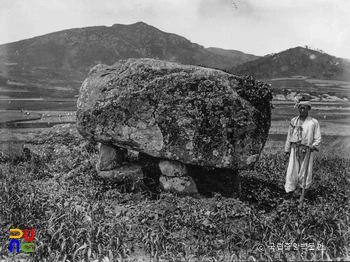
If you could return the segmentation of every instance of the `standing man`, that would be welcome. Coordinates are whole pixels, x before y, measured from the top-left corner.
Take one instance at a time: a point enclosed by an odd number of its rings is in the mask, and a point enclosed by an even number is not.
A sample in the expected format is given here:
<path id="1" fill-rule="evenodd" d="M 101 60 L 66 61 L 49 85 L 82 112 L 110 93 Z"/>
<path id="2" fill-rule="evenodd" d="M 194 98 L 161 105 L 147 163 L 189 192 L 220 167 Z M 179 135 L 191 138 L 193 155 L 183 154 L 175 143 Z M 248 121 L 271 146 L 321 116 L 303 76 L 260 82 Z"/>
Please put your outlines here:
<path id="1" fill-rule="evenodd" d="M 288 134 L 285 146 L 285 157 L 289 162 L 286 176 L 285 189 L 286 193 L 292 192 L 296 189 L 298 184 L 303 189 L 304 179 L 306 174 L 306 184 L 305 189 L 309 188 L 312 182 L 313 161 L 314 151 L 318 151 L 321 143 L 321 136 L 320 127 L 318 121 L 307 114 L 311 108 L 311 104 L 310 101 L 304 100 L 296 100 L 296 107 L 298 107 L 299 112 L 299 116 L 293 118 L 290 123 L 288 131 Z"/>

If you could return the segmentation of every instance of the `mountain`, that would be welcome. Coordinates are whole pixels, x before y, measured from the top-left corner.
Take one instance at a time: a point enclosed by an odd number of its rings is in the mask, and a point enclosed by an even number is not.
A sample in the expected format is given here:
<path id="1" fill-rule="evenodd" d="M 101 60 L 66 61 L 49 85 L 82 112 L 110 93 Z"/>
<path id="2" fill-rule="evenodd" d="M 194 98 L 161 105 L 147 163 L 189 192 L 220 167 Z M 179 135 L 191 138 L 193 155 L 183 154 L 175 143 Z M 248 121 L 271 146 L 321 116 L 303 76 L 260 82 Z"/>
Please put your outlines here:
<path id="1" fill-rule="evenodd" d="M 240 51 L 234 50 L 230 50 L 213 47 L 208 47 L 210 48 L 206 48 L 206 50 L 232 59 L 235 61 L 236 65 L 244 64 L 244 63 L 258 59 L 261 56 L 256 56 L 251 54 L 247 54 Z"/>
<path id="2" fill-rule="evenodd" d="M 250 75 L 261 80 L 281 77 L 304 76 L 311 78 L 339 80 L 350 80 L 350 64 L 349 60 L 335 57 L 319 51 L 307 48 L 299 47 L 295 47 L 275 54 L 271 54 L 252 61 L 250 61 L 241 65 L 235 66 L 228 70 L 230 73 L 241 75 Z"/>
<path id="3" fill-rule="evenodd" d="M 234 56 L 227 56 L 225 52 L 219 52 L 191 42 L 185 38 L 178 35 L 164 32 L 142 22 L 129 25 L 115 24 L 111 27 L 99 26 L 71 29 L 52 33 L 12 43 L 5 44 L 0 46 L 0 83 L 6 83 L 6 80 L 15 81 L 36 86 L 45 86 L 74 87 L 75 91 L 85 79 L 90 68 L 97 64 L 101 63 L 110 65 L 121 59 L 136 58 L 157 58 L 163 60 L 222 69 L 227 69 L 237 65 L 242 61 L 248 60 L 252 56 L 240 53 Z"/>

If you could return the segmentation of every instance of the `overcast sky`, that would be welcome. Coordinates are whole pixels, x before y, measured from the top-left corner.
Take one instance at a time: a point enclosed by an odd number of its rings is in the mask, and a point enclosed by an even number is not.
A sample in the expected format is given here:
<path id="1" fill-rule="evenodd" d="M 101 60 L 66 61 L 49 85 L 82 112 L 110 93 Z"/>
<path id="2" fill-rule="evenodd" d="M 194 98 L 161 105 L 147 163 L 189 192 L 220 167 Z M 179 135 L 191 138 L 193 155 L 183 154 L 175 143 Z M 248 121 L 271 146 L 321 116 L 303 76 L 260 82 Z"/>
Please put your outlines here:
<path id="1" fill-rule="evenodd" d="M 185 37 L 191 41 L 207 47 L 217 47 L 236 50 L 257 55 L 263 55 L 279 52 L 292 47 L 308 45 L 339 57 L 350 58 L 350 0 L 204 0 L 0 0 L 0 44 L 21 40 L 61 30 L 80 27 L 120 24 L 129 24 L 142 21 L 163 31 L 177 34 Z"/>

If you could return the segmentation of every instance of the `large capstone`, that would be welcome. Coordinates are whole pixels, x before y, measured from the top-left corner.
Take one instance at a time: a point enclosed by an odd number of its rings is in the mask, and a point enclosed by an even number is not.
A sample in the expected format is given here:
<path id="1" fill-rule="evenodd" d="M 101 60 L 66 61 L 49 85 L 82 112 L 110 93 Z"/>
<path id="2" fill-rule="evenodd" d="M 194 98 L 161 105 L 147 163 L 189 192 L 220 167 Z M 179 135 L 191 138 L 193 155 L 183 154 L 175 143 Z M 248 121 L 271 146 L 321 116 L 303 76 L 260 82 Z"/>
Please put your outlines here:
<path id="1" fill-rule="evenodd" d="M 243 169 L 257 161 L 267 139 L 271 120 L 271 107 L 272 93 L 268 85 L 254 80 L 252 77 L 237 76 L 218 70 L 196 66 L 191 66 L 151 59 L 130 59 L 120 61 L 111 66 L 103 65 L 98 65 L 91 69 L 88 77 L 81 86 L 77 114 L 77 127 L 81 135 L 87 138 L 103 144 L 137 151 L 158 158 L 178 161 L 187 164 L 212 168 Z"/>

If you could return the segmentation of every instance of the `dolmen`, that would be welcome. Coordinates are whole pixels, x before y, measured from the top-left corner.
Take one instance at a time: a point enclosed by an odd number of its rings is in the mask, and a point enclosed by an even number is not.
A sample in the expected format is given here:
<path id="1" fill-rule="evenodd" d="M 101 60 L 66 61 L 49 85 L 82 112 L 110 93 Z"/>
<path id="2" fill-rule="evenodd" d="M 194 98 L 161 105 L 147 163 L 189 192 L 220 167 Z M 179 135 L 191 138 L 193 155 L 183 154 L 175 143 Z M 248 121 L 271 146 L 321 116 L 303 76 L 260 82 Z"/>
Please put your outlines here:
<path id="1" fill-rule="evenodd" d="M 202 191 L 218 191 L 222 188 L 233 193 L 238 190 L 238 171 L 250 167 L 258 160 L 267 139 L 271 122 L 271 107 L 272 93 L 268 85 L 255 80 L 249 76 L 236 76 L 221 70 L 150 59 L 129 59 L 119 61 L 113 65 L 97 65 L 90 70 L 88 77 L 82 84 L 77 105 L 77 127 L 80 134 L 85 138 L 99 143 L 99 158 L 96 166 L 99 176 L 118 180 L 151 177 L 157 180 L 156 184 L 164 190 L 185 194 L 195 194 Z M 134 162 L 132 156 L 138 156 Z M 221 180 L 221 185 L 215 185 Z"/>

